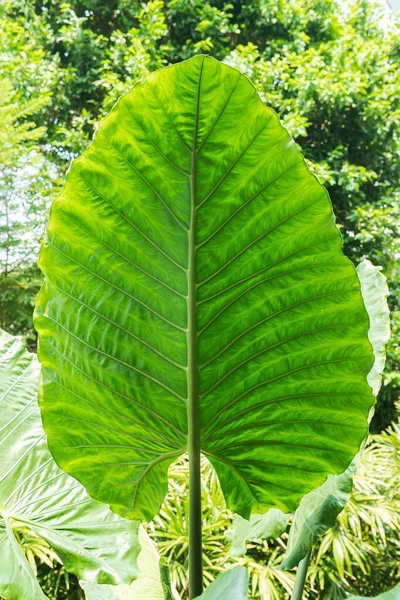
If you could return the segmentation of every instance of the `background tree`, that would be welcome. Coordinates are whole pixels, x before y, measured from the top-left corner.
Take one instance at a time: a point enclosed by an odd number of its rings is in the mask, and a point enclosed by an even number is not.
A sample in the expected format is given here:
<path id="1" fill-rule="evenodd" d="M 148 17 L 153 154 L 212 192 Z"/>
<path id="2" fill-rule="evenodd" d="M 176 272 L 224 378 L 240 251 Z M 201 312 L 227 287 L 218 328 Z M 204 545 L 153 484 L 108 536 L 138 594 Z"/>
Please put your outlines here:
<path id="1" fill-rule="evenodd" d="M 45 143 L 46 131 L 42 116 L 47 111 L 52 99 L 52 89 L 56 72 L 56 61 L 46 57 L 46 51 L 38 46 L 36 36 L 41 29 L 32 28 L 32 38 L 24 18 L 12 19 L 4 11 L 0 18 L 0 29 L 2 33 L 0 45 L 0 260 L 0 326 L 13 333 L 20 333 L 28 337 L 28 343 L 35 347 L 35 337 L 32 324 L 33 299 L 40 287 L 42 279 L 36 261 L 40 240 L 44 231 L 48 213 L 48 207 L 52 197 L 57 191 L 57 169 L 49 158 Z M 11 10 L 8 5 L 2 9 Z"/>

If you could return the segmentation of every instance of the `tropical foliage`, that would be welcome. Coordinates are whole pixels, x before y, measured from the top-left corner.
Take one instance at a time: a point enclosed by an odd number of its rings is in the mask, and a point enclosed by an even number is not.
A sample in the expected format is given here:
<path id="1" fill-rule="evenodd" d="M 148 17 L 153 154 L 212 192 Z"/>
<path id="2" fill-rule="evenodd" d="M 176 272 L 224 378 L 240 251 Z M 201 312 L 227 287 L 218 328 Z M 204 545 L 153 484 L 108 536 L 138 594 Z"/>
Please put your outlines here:
<path id="1" fill-rule="evenodd" d="M 58 468 L 48 451 L 37 408 L 38 361 L 12 338 L 2 333 L 5 424 L 0 430 L 0 445 L 5 454 L 1 476 L 0 554 L 7 567 L 0 575 L 0 592 L 9 600 L 28 594 L 34 599 L 71 597 L 120 600 L 146 594 L 165 600 L 193 597 L 245 600 L 249 572 L 252 598 L 300 598 L 311 552 L 308 596 L 325 599 L 381 593 L 398 580 L 398 506 L 398 426 L 371 439 L 366 451 L 343 473 L 367 432 L 367 417 L 379 388 L 388 332 L 384 277 L 366 260 L 356 272 L 340 251 L 340 238 L 322 182 L 329 187 L 349 258 L 356 262 L 367 253 L 382 265 L 390 280 L 393 336 L 389 352 L 389 364 L 371 431 L 379 431 L 395 417 L 394 403 L 398 389 L 398 236 L 399 97 L 397 24 L 367 1 L 270 4 L 161 2 L 104 5 L 8 0 L 1 6 L 0 79 L 4 92 L 0 109 L 0 253 L 4 267 L 0 275 L 1 326 L 25 335 L 31 350 L 37 345 L 29 312 L 43 278 L 34 265 L 50 202 L 68 162 L 86 147 L 96 122 L 131 85 L 147 74 L 99 125 L 94 143 L 72 166 L 60 198 L 54 202 L 40 263 L 46 279 L 37 303 L 36 317 L 43 374 L 39 390 L 45 428 L 56 462 L 85 485 L 90 494 L 128 518 L 155 519 L 148 527 L 171 566 L 173 579 L 146 536 L 142 541 L 142 566 L 155 574 L 156 588 L 142 575 L 134 584 L 137 523 L 129 524 L 89 498 L 83 487 Z M 251 83 L 230 66 L 252 77 L 262 99 L 275 109 L 304 152 L 304 159 L 272 110 L 261 103 Z M 167 499 L 168 467 L 187 451 L 176 468 Z M 152 70 L 203 53 L 154 75 Z M 287 534 L 288 514 L 301 501 Z M 209 51 L 227 64 L 203 56 Z M 299 564 L 296 583 L 290 569 Z M 396 596 L 396 587 L 381 599 Z M 119 543 L 109 543 L 118 530 Z"/>
<path id="2" fill-rule="evenodd" d="M 38 102 L 37 110 L 27 118 L 46 131 L 39 140 L 40 178 L 43 190 L 50 189 L 53 180 L 64 172 L 71 157 L 81 152 L 90 140 L 95 122 L 109 110 L 117 98 L 147 72 L 191 56 L 196 52 L 207 52 L 236 66 L 252 79 L 263 97 L 277 112 L 301 147 L 309 163 L 328 188 L 344 238 L 346 253 L 357 263 L 365 254 L 373 263 L 382 265 L 390 283 L 393 336 L 389 350 L 387 371 L 373 430 L 387 426 L 394 417 L 393 404 L 398 396 L 399 345 L 398 340 L 399 282 L 396 256 L 399 251 L 398 219 L 399 215 L 398 179 L 399 161 L 399 55 L 396 16 L 366 0 L 299 2 L 283 0 L 277 4 L 265 1 L 232 3 L 177 0 L 142 2 L 60 2 L 56 0 L 6 0 L 1 7 L 0 71 L 12 89 L 11 103 Z M 37 293 L 37 279 L 23 269 L 35 262 L 36 256 L 31 256 L 29 261 L 4 280 L 0 292 L 8 301 L 2 308 L 2 325 L 14 333 L 32 331 L 30 295 Z M 37 177 L 31 172 L 24 190 L 37 186 Z M 15 289 L 24 291 L 11 302 L 10 297 Z M 11 189 L 20 187 L 15 175 Z M 36 197 L 28 215 L 39 205 Z M 14 217 L 11 229 L 19 225 Z M 1 226 L 5 227 L 4 212 Z"/>
<path id="3" fill-rule="evenodd" d="M 372 436 L 355 473 L 353 490 L 349 501 L 334 526 L 323 535 L 313 551 L 309 578 L 306 588 L 310 598 L 317 600 L 343 599 L 350 593 L 366 596 L 373 596 L 395 586 L 400 577 L 400 428 L 396 424 L 381 434 Z M 232 527 L 232 515 L 225 507 L 219 484 L 209 463 L 204 459 L 203 466 L 204 546 L 205 578 L 207 582 L 220 574 L 230 565 L 246 566 L 250 575 L 250 588 L 254 591 L 250 597 L 259 600 L 281 600 L 289 598 L 294 582 L 294 573 L 282 571 L 280 567 L 286 550 L 288 537 L 287 533 L 275 540 L 253 541 L 247 543 L 247 554 L 242 557 L 231 556 L 230 542 L 226 534 Z M 188 505 L 187 461 L 181 461 L 172 468 L 169 492 L 160 514 L 150 529 L 161 553 L 168 560 L 172 573 L 172 578 L 182 597 L 187 599 L 188 520 Z"/>

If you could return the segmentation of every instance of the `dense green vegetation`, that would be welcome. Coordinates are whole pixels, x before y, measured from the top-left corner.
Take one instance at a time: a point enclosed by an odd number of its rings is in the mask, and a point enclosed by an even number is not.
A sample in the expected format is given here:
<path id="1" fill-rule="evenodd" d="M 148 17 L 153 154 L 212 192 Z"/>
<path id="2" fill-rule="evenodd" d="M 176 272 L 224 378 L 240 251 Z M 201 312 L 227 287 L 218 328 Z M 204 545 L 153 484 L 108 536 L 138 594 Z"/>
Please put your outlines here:
<path id="1" fill-rule="evenodd" d="M 399 161 L 400 59 L 398 28 L 394 15 L 385 16 L 368 0 L 345 3 L 326 0 L 315 2 L 279 1 L 235 2 L 184 0 L 140 2 L 71 2 L 6 0 L 0 8 L 0 72 L 2 85 L 0 134 L 2 142 L 0 195 L 2 200 L 0 247 L 5 258 L 0 276 L 1 326 L 14 333 L 21 332 L 33 338 L 31 319 L 32 297 L 38 292 L 39 276 L 35 268 L 37 241 L 43 234 L 49 200 L 57 194 L 59 182 L 71 158 L 81 152 L 90 140 L 95 123 L 109 110 L 118 97 L 147 72 L 188 57 L 197 52 L 208 53 L 240 69 L 254 81 L 266 102 L 275 109 L 300 146 L 308 162 L 329 190 L 344 239 L 345 251 L 356 263 L 365 255 L 376 264 L 382 265 L 390 284 L 393 331 L 386 374 L 373 427 L 377 431 L 388 425 L 394 416 L 393 405 L 399 390 L 399 271 L 396 265 L 400 244 L 397 224 L 400 217 L 398 182 Z"/>
<path id="2" fill-rule="evenodd" d="M 400 385 L 397 369 L 400 363 L 399 330 L 400 277 L 397 263 L 400 250 L 400 192 L 398 188 L 400 91 L 398 26 L 369 2 L 245 2 L 155 1 L 144 4 L 137 2 L 39 2 L 5 1 L 0 9 L 0 83 L 3 94 L 0 100 L 0 328 L 25 335 L 32 350 L 36 347 L 31 314 L 42 277 L 36 266 L 38 245 L 44 233 L 50 201 L 59 193 L 61 180 L 69 164 L 89 143 L 96 123 L 143 74 L 199 53 L 208 53 L 240 69 L 253 80 L 266 103 L 274 108 L 301 148 L 310 167 L 329 190 L 348 256 L 357 264 L 365 256 L 381 266 L 389 281 L 393 333 L 388 354 L 389 358 L 372 431 L 381 431 L 397 418 L 394 406 Z M 328 532 L 314 552 L 310 582 L 310 598 L 342 598 L 346 592 L 374 595 L 398 582 L 399 498 L 393 483 L 398 480 L 399 429 L 376 437 L 358 473 L 352 500 L 334 528 Z M 228 544 L 223 534 L 230 519 L 214 475 L 204 465 L 205 532 L 211 536 L 204 539 L 207 559 L 206 577 L 212 578 L 228 564 L 245 564 L 250 568 L 254 598 L 265 600 L 283 598 L 293 584 L 293 575 L 277 570 L 286 541 L 285 535 L 276 542 L 250 543 L 248 556 L 238 559 L 228 557 Z M 175 584 L 184 597 L 187 590 L 186 570 L 187 552 L 186 512 L 187 478 L 184 463 L 175 470 L 170 494 L 153 526 L 154 537 L 172 564 Z M 38 577 L 52 599 L 82 597 L 76 580 L 60 570 L 50 570 L 53 555 L 21 530 L 20 538 L 33 546 L 45 560 Z M 385 466 L 384 472 L 376 473 L 375 465 Z"/>

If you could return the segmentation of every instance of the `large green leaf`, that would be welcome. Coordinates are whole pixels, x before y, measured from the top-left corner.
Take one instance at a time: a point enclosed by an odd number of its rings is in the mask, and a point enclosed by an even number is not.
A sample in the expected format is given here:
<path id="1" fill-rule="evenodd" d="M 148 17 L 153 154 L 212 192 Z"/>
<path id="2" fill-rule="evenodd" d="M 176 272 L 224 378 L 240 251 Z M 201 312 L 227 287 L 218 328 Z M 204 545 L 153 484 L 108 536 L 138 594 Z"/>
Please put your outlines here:
<path id="1" fill-rule="evenodd" d="M 0 331 L 0 559 L 0 595 L 7 600 L 43 600 L 45 597 L 26 558 L 13 533 L 13 528 L 18 524 L 24 524 L 47 541 L 60 557 L 68 570 L 82 577 L 106 583 L 130 582 L 137 574 L 136 559 L 139 549 L 137 536 L 138 524 L 118 517 L 105 506 L 93 501 L 87 494 L 82 485 L 58 468 L 47 447 L 45 434 L 42 427 L 37 400 L 37 393 L 40 365 L 35 355 L 28 353 L 22 340 Z"/>
<path id="2" fill-rule="evenodd" d="M 400 598 L 400 583 L 393 588 L 393 589 L 378 595 L 378 596 L 373 597 L 369 597 L 353 596 L 347 598 L 347 600 L 399 600 Z"/>
<path id="3" fill-rule="evenodd" d="M 83 483 L 94 498 L 110 504 L 118 514 L 149 519 L 156 513 L 166 493 L 168 465 L 187 449 L 187 441 L 201 433 L 201 449 L 216 469 L 229 507 L 244 516 L 274 507 L 290 513 L 306 493 L 322 484 L 328 474 L 341 473 L 353 458 L 367 430 L 367 415 L 374 400 L 365 378 L 374 361 L 368 335 L 368 321 L 354 267 L 344 255 L 327 193 L 310 171 L 275 113 L 264 105 L 249 80 L 235 70 L 210 58 L 200 56 L 149 75 L 124 96 L 99 126 L 93 143 L 70 169 L 64 191 L 54 204 L 39 264 L 47 278 L 38 301 L 36 319 L 44 381 L 41 409 L 51 449 L 59 465 Z"/>

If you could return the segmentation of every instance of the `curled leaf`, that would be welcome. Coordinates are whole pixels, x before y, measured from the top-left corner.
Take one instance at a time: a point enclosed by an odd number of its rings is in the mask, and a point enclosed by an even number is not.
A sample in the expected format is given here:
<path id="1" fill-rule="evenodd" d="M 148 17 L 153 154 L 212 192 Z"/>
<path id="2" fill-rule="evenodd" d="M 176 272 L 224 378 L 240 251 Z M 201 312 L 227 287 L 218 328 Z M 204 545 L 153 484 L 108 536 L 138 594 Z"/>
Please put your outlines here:
<path id="1" fill-rule="evenodd" d="M 271 509 L 263 515 L 252 514 L 249 520 L 243 518 L 239 515 L 233 515 L 233 526 L 226 534 L 227 539 L 231 542 L 230 553 L 233 556 L 240 556 L 246 553 L 246 540 L 256 541 L 270 538 L 275 539 L 284 533 L 289 522 L 290 516 L 277 509 Z"/>

